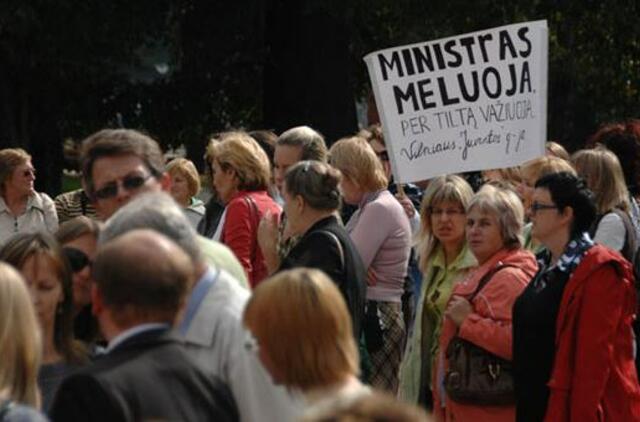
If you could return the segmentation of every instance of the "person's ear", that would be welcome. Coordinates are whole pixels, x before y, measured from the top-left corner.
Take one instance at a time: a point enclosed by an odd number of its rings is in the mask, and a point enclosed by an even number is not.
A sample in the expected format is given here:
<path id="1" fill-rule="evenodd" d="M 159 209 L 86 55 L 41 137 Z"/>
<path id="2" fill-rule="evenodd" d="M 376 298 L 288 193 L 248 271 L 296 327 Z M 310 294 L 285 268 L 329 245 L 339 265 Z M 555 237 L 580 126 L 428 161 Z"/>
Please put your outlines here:
<path id="1" fill-rule="evenodd" d="M 91 291 L 92 313 L 95 317 L 99 315 L 104 311 L 104 303 L 101 292 L 99 290 L 95 282 L 92 284 Z"/>
<path id="2" fill-rule="evenodd" d="M 301 214 L 305 209 L 306 203 L 301 195 L 296 195 L 295 200 L 296 208 Z"/>
<path id="3" fill-rule="evenodd" d="M 575 215 L 574 214 L 574 209 L 566 205 L 560 213 L 561 217 L 564 222 L 571 223 L 573 220 Z"/>

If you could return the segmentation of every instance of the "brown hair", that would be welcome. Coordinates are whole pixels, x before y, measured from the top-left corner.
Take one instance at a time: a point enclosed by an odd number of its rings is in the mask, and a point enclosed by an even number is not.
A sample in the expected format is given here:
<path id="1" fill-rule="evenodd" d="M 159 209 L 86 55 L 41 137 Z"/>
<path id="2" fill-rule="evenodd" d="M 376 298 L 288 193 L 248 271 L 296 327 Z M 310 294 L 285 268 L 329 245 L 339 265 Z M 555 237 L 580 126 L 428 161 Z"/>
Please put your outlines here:
<path id="1" fill-rule="evenodd" d="M 101 246 L 96 256 L 92 273 L 105 306 L 115 311 L 112 315 L 115 322 L 122 328 L 141 322 L 162 322 L 173 323 L 184 301 L 193 277 L 192 261 L 180 247 L 160 233 L 147 229 L 128 232 Z M 159 240 L 169 242 L 170 248 L 158 242 Z"/>
<path id="2" fill-rule="evenodd" d="M 536 181 L 547 174 L 565 172 L 576 175 L 576 171 L 570 162 L 561 158 L 554 156 L 544 156 L 528 161 L 521 166 L 521 171 L 523 178 L 523 182 L 530 184 L 532 188 Z M 529 183 L 530 179 L 534 180 L 530 183 Z"/>
<path id="3" fill-rule="evenodd" d="M 264 151 L 254 139 L 244 132 L 227 132 L 221 137 L 220 141 L 210 143 L 210 154 L 217 162 L 223 170 L 233 170 L 239 181 L 238 189 L 250 191 L 265 190 L 268 188 L 271 176 L 269 159 Z"/>
<path id="4" fill-rule="evenodd" d="M 104 129 L 91 135 L 82 142 L 81 153 L 82 173 L 85 190 L 88 196 L 92 198 L 94 191 L 92 169 L 96 160 L 103 157 L 110 157 L 128 155 L 133 155 L 140 158 L 153 176 L 158 180 L 164 172 L 164 158 L 161 150 L 157 142 L 148 136 L 135 130 L 129 129 Z"/>
<path id="5" fill-rule="evenodd" d="M 317 161 L 302 161 L 291 167 L 287 172 L 285 178 L 285 184 L 287 192 L 292 196 L 300 195 L 310 207 L 319 210 L 337 210 L 340 205 L 340 195 L 338 187 L 341 177 L 340 172 L 327 164 Z"/>
<path id="6" fill-rule="evenodd" d="M 330 164 L 340 170 L 344 176 L 349 178 L 359 186 L 359 188 L 366 192 L 378 191 L 387 187 L 388 181 L 381 163 L 370 144 L 363 138 L 357 137 L 344 138 L 336 142 L 330 149 Z"/>
<path id="7" fill-rule="evenodd" d="M 304 390 L 343 382 L 348 376 L 358 374 L 358 355 L 352 329 L 352 321 L 345 302 L 340 292 L 333 282 L 320 270 L 301 268 L 281 272 L 258 285 L 248 302 L 244 314 L 244 322 L 268 355 L 283 377 L 283 381 L 286 385 Z"/>
<path id="8" fill-rule="evenodd" d="M 190 197 L 196 196 L 199 192 L 201 187 L 200 176 L 193 162 L 184 158 L 176 158 L 168 163 L 165 170 L 172 176 L 179 175 L 185 178 L 188 188 Z"/>
<path id="9" fill-rule="evenodd" d="M 338 400 L 334 401 L 330 407 L 324 407 L 312 408 L 302 417 L 302 422 L 428 422 L 431 420 L 423 409 L 400 401 L 387 393 L 374 391 L 369 394 L 364 394 L 360 397 L 354 400 L 342 401 Z"/>
<path id="10" fill-rule="evenodd" d="M 32 257 L 48 259 L 62 287 L 63 299 L 54 321 L 54 346 L 67 362 L 80 363 L 86 361 L 86 351 L 82 345 L 73 339 L 73 300 L 71 283 L 71 270 L 63 254 L 60 246 L 50 234 L 42 232 L 34 233 L 20 233 L 11 238 L 0 250 L 0 259 L 10 264 L 18 269 L 22 269 L 28 258 Z"/>
<path id="11" fill-rule="evenodd" d="M 76 239 L 87 234 L 93 235 L 97 239 L 101 231 L 103 224 L 85 216 L 78 216 L 61 224 L 55 234 L 56 239 L 61 245 Z"/>
<path id="12" fill-rule="evenodd" d="M 4 185 L 11 177 L 16 168 L 21 165 L 31 161 L 32 157 L 24 150 L 20 148 L 8 148 L 0 150 L 0 193 L 4 194 Z"/>

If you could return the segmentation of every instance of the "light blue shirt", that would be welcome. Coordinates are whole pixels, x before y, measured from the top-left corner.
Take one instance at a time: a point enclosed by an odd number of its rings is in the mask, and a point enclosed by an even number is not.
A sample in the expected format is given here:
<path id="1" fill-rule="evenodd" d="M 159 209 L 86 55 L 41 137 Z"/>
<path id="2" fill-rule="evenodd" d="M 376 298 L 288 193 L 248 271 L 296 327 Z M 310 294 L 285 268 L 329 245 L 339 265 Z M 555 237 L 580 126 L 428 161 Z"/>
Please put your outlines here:
<path id="1" fill-rule="evenodd" d="M 182 322 L 180 323 L 179 330 L 181 334 L 185 335 L 200 305 L 210 289 L 215 283 L 218 278 L 220 270 L 215 270 L 209 266 L 207 270 L 197 282 L 190 295 Z"/>

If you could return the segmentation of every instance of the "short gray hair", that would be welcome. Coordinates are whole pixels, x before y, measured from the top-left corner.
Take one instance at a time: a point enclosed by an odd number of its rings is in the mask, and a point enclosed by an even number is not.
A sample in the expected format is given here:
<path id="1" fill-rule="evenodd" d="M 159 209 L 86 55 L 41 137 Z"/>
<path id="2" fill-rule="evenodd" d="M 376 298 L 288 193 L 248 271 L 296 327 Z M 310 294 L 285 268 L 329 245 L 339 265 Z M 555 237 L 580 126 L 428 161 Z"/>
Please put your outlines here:
<path id="1" fill-rule="evenodd" d="M 107 222 L 99 237 L 99 246 L 123 234 L 136 229 L 152 229 L 162 234 L 180 246 L 195 264 L 203 261 L 201 252 L 197 242 L 197 234 L 180 207 L 169 194 L 162 192 L 149 192 L 138 195 L 115 213 Z"/>
<path id="2" fill-rule="evenodd" d="M 299 126 L 290 129 L 281 134 L 276 141 L 276 145 L 300 147 L 301 149 L 301 161 L 306 160 L 314 160 L 323 162 L 327 162 L 327 147 L 323 136 L 318 132 L 308 126 Z"/>
<path id="3" fill-rule="evenodd" d="M 500 227 L 505 248 L 514 249 L 523 247 L 522 230 L 524 219 L 524 208 L 522 202 L 513 191 L 506 189 L 502 189 L 492 185 L 485 184 L 472 198 L 467 207 L 467 215 L 474 208 L 478 208 L 482 212 L 494 215 Z"/>

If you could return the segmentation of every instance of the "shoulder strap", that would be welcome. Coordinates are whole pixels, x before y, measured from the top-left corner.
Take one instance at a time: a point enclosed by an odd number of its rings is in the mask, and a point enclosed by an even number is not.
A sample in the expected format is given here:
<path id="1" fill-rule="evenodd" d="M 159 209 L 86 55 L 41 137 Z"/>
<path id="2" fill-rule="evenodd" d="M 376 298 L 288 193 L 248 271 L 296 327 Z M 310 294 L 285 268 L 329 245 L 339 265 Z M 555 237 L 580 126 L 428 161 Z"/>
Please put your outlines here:
<path id="1" fill-rule="evenodd" d="M 250 212 L 250 216 L 254 229 L 257 231 L 260 221 L 260 217 L 259 210 L 255 201 L 250 195 L 245 195 L 243 198 L 246 203 L 248 204 Z M 252 236 L 252 245 L 251 258 L 252 262 L 255 259 L 257 246 L 257 238 L 254 236 Z"/>
<path id="2" fill-rule="evenodd" d="M 476 296 L 489 282 L 497 272 L 504 268 L 508 267 L 512 267 L 517 268 L 517 266 L 512 264 L 504 264 L 500 262 L 485 274 L 479 282 L 478 285 L 468 300 L 471 302 Z"/>
<path id="3" fill-rule="evenodd" d="M 336 242 L 338 250 L 340 257 L 340 261 L 341 267 L 344 271 L 345 265 L 345 257 L 343 248 L 341 243 L 339 239 L 333 232 L 326 230 L 319 230 L 316 232 L 322 233 L 331 238 Z"/>

